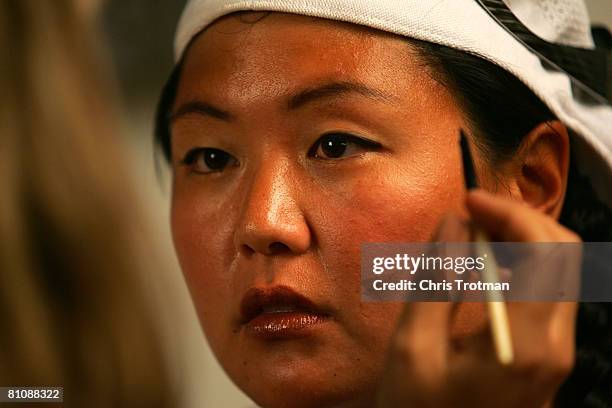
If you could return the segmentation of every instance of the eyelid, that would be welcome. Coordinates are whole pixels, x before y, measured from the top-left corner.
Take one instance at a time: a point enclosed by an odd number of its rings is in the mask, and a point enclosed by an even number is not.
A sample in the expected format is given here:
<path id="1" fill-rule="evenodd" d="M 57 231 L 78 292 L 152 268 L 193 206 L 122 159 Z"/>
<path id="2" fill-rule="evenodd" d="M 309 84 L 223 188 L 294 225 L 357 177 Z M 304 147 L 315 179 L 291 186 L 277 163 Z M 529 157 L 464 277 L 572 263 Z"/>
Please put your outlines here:
<path id="1" fill-rule="evenodd" d="M 198 155 L 199 154 L 203 153 L 208 148 L 204 147 L 196 147 L 188 150 L 180 161 L 181 164 L 186 165 L 190 165 L 194 163 Z"/>
<path id="2" fill-rule="evenodd" d="M 212 168 L 208 171 L 199 171 L 193 170 L 194 173 L 203 174 L 219 173 L 225 171 L 229 167 L 239 162 L 234 156 L 227 152 L 223 150 L 217 148 L 209 147 L 195 147 L 188 150 L 180 161 L 180 164 L 186 167 L 194 166 L 199 156 L 203 154 L 208 150 L 211 150 L 219 152 L 228 157 L 228 160 L 225 166 L 219 169 Z"/>
<path id="3" fill-rule="evenodd" d="M 358 136 L 348 132 L 338 131 L 330 131 L 332 132 L 327 132 L 320 136 L 309 150 L 308 153 L 308 157 L 314 157 L 323 138 L 328 137 L 334 135 L 338 135 L 343 136 L 347 138 L 349 142 L 354 143 L 362 147 L 374 149 L 379 149 L 383 147 L 381 143 L 375 141 L 361 136 Z"/>

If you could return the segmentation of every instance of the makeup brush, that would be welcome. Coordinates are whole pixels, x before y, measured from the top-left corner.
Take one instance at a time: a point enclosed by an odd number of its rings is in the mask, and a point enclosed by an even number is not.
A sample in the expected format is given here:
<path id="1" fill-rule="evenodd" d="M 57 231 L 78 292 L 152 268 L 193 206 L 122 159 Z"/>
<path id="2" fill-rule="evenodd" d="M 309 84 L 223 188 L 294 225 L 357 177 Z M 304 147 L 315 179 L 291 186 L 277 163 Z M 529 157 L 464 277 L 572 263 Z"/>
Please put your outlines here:
<path id="1" fill-rule="evenodd" d="M 504 365 L 512 363 L 514 357 L 506 304 L 500 290 L 489 290 L 486 292 L 487 302 L 487 306 L 490 318 L 491 329 L 496 353 L 499 362 Z M 496 261 L 486 233 L 476 226 L 474 239 L 477 253 L 482 254 L 487 254 L 484 258 L 484 268 L 482 272 L 483 281 L 490 283 L 499 283 L 499 275 Z M 478 188 L 478 184 L 471 153 L 466 136 L 462 128 L 460 131 L 460 145 L 462 156 L 465 186 L 467 190 Z"/>

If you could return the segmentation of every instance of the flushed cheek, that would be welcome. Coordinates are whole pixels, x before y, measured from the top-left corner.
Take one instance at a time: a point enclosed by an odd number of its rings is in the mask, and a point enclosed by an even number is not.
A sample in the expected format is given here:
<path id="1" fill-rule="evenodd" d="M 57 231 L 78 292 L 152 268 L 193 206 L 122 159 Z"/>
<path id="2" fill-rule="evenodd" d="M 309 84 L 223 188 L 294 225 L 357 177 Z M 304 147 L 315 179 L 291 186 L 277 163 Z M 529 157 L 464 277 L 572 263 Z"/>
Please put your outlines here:
<path id="1" fill-rule="evenodd" d="M 351 259 L 357 262 L 358 267 L 360 244 L 366 242 L 420 242 L 429 240 L 443 215 L 450 211 L 460 211 L 463 193 L 462 186 L 454 164 L 438 159 L 435 166 L 423 167 L 390 166 L 344 182 L 336 189 L 328 188 L 326 192 L 317 193 L 324 199 L 315 206 L 313 225 L 320 241 L 320 248 L 329 258 L 337 261 Z"/>
<path id="2" fill-rule="evenodd" d="M 227 242 L 231 242 L 230 227 L 223 217 L 211 217 L 208 210 L 202 206 L 203 201 L 174 194 L 171 215 L 172 235 L 178 259 L 186 280 L 201 323 L 205 332 L 215 332 L 216 336 L 222 336 L 229 335 L 229 327 L 226 322 L 230 318 L 225 314 L 230 309 L 227 304 L 228 299 L 232 299 L 232 282 L 229 275 L 217 271 L 229 269 L 228 260 L 233 259 L 227 251 L 232 248 Z"/>
<path id="3" fill-rule="evenodd" d="M 391 166 L 375 172 L 369 172 L 367 177 L 356 177 L 337 185 L 336 189 L 329 187 L 310 196 L 322 197 L 311 217 L 327 277 L 335 287 L 345 288 L 345 296 L 338 297 L 340 311 L 346 311 L 344 328 L 352 339 L 365 347 L 375 344 L 381 347 L 395 323 L 395 316 L 402 305 L 395 305 L 393 310 L 383 310 L 384 306 L 361 303 L 360 254 L 361 244 L 369 242 L 413 242 L 428 241 L 442 216 L 449 210 L 460 206 L 463 191 L 459 180 L 449 172 L 455 167 L 453 163 L 422 168 L 402 166 Z"/>

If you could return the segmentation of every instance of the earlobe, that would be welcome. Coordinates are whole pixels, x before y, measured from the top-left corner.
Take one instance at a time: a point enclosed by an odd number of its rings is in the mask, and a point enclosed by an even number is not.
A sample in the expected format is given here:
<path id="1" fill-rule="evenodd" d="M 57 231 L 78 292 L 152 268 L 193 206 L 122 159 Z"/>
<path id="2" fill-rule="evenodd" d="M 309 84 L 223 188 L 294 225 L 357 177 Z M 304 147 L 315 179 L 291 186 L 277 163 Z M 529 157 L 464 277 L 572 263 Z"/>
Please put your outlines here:
<path id="1" fill-rule="evenodd" d="M 523 200 L 532 207 L 548 214 L 557 220 L 560 215 L 566 191 L 569 163 L 569 137 L 567 128 L 559 121 L 552 121 L 539 124 L 525 137 L 519 150 L 519 155 L 521 162 L 521 167 L 516 182 Z"/>

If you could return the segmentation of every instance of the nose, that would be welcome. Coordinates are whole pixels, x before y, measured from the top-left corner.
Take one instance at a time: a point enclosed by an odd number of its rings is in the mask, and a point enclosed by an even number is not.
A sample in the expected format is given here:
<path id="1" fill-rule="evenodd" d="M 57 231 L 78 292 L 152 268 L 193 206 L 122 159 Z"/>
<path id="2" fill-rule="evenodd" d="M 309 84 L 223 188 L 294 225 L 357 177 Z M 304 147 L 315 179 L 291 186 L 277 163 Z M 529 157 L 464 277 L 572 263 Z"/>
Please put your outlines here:
<path id="1" fill-rule="evenodd" d="M 297 188 L 298 180 L 293 176 L 288 162 L 281 160 L 267 160 L 264 164 L 260 165 L 252 176 L 248 191 L 244 198 L 240 220 L 235 233 L 235 244 L 239 252 L 248 255 L 255 253 L 270 255 L 282 253 L 300 254 L 306 252 L 311 244 L 311 232 L 297 199 Z"/>

